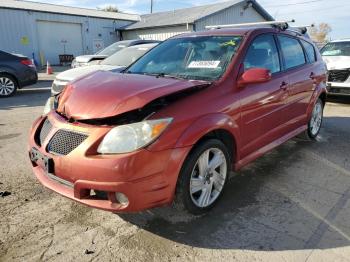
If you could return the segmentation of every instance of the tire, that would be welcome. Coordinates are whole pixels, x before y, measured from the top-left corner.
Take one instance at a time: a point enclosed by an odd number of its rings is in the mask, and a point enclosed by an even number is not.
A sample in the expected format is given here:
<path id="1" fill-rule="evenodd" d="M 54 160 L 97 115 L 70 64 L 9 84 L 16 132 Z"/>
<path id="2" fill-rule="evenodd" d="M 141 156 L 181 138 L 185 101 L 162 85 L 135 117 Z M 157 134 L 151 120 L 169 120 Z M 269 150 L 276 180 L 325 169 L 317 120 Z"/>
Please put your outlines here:
<path id="1" fill-rule="evenodd" d="M 324 106 L 323 101 L 319 98 L 316 102 L 313 109 L 311 117 L 308 124 L 307 135 L 309 139 L 314 140 L 316 139 L 320 131 L 322 125 L 323 119 L 323 114 Z"/>
<path id="2" fill-rule="evenodd" d="M 176 192 L 174 204 L 177 209 L 196 215 L 199 215 L 205 213 L 214 207 L 222 195 L 228 178 L 228 175 L 231 170 L 231 158 L 225 145 L 219 139 L 208 139 L 198 144 L 190 153 L 186 159 L 181 169 L 176 189 Z"/>
<path id="3" fill-rule="evenodd" d="M 12 96 L 16 93 L 18 86 L 17 82 L 15 78 L 7 74 L 0 73 L 0 98 L 4 98 Z"/>

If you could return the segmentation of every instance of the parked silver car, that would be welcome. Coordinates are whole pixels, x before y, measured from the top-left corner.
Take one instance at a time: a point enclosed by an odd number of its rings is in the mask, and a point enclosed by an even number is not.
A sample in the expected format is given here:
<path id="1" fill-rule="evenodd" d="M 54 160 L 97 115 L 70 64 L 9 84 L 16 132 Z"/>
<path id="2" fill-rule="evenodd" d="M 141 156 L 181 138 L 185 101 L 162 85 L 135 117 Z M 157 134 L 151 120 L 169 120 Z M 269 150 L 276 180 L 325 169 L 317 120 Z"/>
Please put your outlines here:
<path id="1" fill-rule="evenodd" d="M 321 49 L 321 53 L 325 62 L 326 62 L 328 71 L 328 75 L 327 88 L 330 95 L 346 95 L 350 96 L 350 39 L 345 40 L 338 40 L 330 42 Z"/>
<path id="2" fill-rule="evenodd" d="M 128 47 L 133 46 L 144 44 L 153 43 L 158 43 L 161 41 L 151 40 L 145 40 L 138 39 L 134 40 L 129 40 L 119 41 L 110 45 L 102 50 L 93 55 L 84 55 L 76 57 L 72 62 L 72 68 L 74 68 L 91 65 L 96 64 L 102 60 L 103 60 L 121 50 Z"/>
<path id="3" fill-rule="evenodd" d="M 98 64 L 89 66 L 76 68 L 65 71 L 57 75 L 52 85 L 51 92 L 52 95 L 56 95 L 61 92 L 66 85 L 70 82 L 76 79 L 93 72 L 101 70 L 104 71 L 120 72 L 124 69 L 142 56 L 147 52 L 159 43 L 152 43 L 150 44 L 145 44 L 128 47 L 123 49 L 111 56 L 102 61 Z"/>

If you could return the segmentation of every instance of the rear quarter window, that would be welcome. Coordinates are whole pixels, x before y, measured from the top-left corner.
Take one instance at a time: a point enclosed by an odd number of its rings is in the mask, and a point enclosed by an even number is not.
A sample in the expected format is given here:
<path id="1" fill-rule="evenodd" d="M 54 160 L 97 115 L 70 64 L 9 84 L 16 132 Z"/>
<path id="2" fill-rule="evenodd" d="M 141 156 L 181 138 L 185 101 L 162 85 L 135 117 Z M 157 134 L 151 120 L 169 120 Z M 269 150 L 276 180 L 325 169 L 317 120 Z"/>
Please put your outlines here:
<path id="1" fill-rule="evenodd" d="M 288 69 L 296 67 L 302 65 L 306 63 L 305 57 L 303 49 L 298 40 L 287 36 L 283 36 L 279 35 L 278 37 L 281 47 L 285 63 L 285 69 Z"/>
<path id="2" fill-rule="evenodd" d="M 304 47 L 308 57 L 309 61 L 309 62 L 314 63 L 317 59 L 316 60 L 316 55 L 315 50 L 313 45 L 303 40 L 301 41 Z"/>

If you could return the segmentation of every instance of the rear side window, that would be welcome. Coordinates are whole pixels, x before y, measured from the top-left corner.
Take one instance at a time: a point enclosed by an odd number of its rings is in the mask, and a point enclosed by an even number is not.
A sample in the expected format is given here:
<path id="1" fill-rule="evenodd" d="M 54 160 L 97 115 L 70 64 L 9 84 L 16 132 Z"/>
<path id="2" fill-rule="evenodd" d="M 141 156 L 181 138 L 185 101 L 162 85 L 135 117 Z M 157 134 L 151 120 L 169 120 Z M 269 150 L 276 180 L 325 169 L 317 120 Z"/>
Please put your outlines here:
<path id="1" fill-rule="evenodd" d="M 280 42 L 281 47 L 284 58 L 286 69 L 288 69 L 302 65 L 306 63 L 305 57 L 303 49 L 298 40 L 295 39 L 290 37 L 284 36 L 280 36 L 279 34 L 278 38 Z"/>
<path id="2" fill-rule="evenodd" d="M 302 40 L 302 43 L 304 47 L 308 57 L 309 61 L 309 62 L 313 63 L 317 60 L 316 57 L 315 50 L 312 44 L 311 44 L 307 42 Z"/>
<path id="3" fill-rule="evenodd" d="M 255 38 L 248 50 L 247 54 L 245 58 L 244 63 L 245 70 L 252 68 L 264 68 L 269 69 L 271 73 L 275 73 L 280 71 L 281 69 L 278 51 L 274 39 L 273 35 L 262 35 Z"/>

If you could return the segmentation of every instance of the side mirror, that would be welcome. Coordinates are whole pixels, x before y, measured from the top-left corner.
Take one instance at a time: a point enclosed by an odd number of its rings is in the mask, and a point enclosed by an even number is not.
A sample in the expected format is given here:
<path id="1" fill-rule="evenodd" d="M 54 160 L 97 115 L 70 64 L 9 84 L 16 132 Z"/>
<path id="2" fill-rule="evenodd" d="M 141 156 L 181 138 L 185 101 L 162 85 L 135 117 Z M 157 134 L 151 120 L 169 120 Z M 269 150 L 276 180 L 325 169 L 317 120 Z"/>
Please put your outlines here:
<path id="1" fill-rule="evenodd" d="M 263 83 L 267 82 L 271 80 L 271 71 L 265 68 L 251 68 L 244 72 L 240 78 L 239 77 L 238 84 L 240 86 L 245 86 L 249 84 Z"/>

